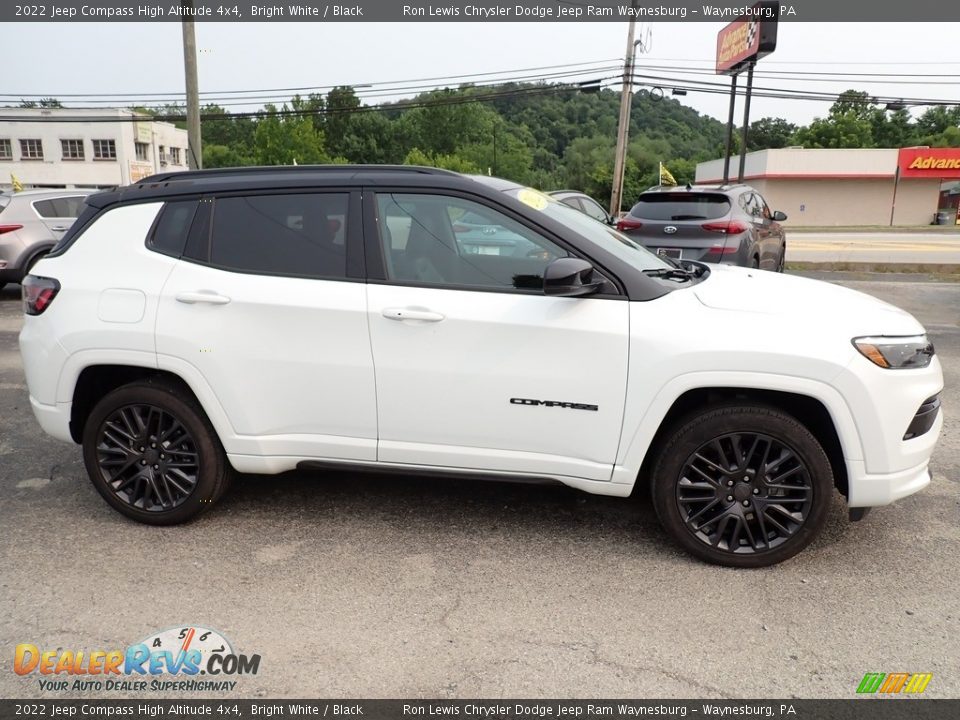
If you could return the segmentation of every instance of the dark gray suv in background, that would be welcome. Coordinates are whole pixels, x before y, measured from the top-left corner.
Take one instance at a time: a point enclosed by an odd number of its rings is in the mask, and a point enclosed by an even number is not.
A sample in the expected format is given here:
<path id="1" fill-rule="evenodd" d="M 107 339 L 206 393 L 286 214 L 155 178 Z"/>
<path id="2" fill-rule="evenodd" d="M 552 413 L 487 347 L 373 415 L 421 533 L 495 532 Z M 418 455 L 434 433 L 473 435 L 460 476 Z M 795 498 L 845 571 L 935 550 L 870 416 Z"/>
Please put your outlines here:
<path id="1" fill-rule="evenodd" d="M 786 244 L 784 228 L 779 224 L 788 217 L 780 211 L 771 211 L 764 199 L 756 190 L 746 185 L 734 185 L 655 188 L 643 193 L 629 213 L 618 221 L 617 228 L 658 255 L 676 260 L 692 260 L 711 263 L 724 263 L 783 272 Z"/>

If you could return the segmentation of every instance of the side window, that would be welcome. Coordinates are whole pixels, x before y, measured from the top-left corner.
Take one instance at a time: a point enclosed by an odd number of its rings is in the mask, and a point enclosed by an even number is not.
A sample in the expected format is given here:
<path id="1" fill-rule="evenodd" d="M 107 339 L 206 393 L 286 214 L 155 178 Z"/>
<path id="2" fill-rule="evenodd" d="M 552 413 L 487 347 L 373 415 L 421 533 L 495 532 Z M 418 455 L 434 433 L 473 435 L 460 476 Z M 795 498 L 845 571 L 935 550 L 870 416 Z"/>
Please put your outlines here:
<path id="1" fill-rule="evenodd" d="M 579 199 L 575 197 L 567 196 L 569 197 L 562 198 L 561 201 L 563 203 L 578 210 L 584 210 Z"/>
<path id="2" fill-rule="evenodd" d="M 608 217 L 606 211 L 596 203 L 591 200 L 587 200 L 581 199 L 584 210 L 589 216 L 601 222 L 607 223 Z"/>
<path id="3" fill-rule="evenodd" d="M 40 216 L 44 218 L 78 218 L 85 204 L 85 196 L 70 196 L 37 201 L 33 204 L 35 209 Z"/>
<path id="4" fill-rule="evenodd" d="M 772 220 L 772 214 L 765 200 L 758 194 L 754 194 L 760 207 L 761 216 L 767 220 Z"/>
<path id="5" fill-rule="evenodd" d="M 476 202 L 457 197 L 422 194 L 378 194 L 377 199 L 378 222 L 388 279 L 400 282 L 432 285 L 541 290 L 544 269 L 555 258 L 568 256 L 567 252 L 549 240 L 496 210 Z"/>
<path id="6" fill-rule="evenodd" d="M 41 200 L 33 203 L 33 206 L 36 212 L 43 218 L 52 218 L 57 217 L 55 213 L 54 202 L 53 200 Z"/>
<path id="7" fill-rule="evenodd" d="M 197 200 L 169 202 L 165 204 L 149 238 L 148 244 L 150 248 L 162 253 L 178 257 L 182 254 L 190 227 L 198 204 Z"/>
<path id="8" fill-rule="evenodd" d="M 346 277 L 346 225 L 349 196 L 343 193 L 305 193 L 297 194 L 257 195 L 237 197 L 220 197 L 215 200 L 210 238 L 209 263 L 223 268 L 245 272 L 340 279 Z"/>
<path id="9" fill-rule="evenodd" d="M 759 217 L 760 213 L 760 208 L 755 193 L 749 192 L 740 196 L 740 203 L 746 214 L 752 217 Z"/>

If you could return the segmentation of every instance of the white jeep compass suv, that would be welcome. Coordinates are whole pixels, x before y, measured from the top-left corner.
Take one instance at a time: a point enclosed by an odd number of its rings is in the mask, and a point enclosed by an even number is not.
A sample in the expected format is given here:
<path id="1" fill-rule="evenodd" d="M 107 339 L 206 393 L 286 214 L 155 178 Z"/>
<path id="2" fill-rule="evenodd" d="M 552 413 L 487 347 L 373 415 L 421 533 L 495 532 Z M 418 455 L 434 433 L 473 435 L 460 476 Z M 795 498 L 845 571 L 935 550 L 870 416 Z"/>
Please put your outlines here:
<path id="1" fill-rule="evenodd" d="M 132 519 L 158 525 L 181 523 L 213 505 L 226 491 L 232 472 L 271 474 L 298 468 L 338 468 L 557 482 L 592 493 L 627 497 L 637 485 L 648 486 L 659 517 L 670 536 L 701 559 L 732 566 L 764 566 L 787 559 L 811 542 L 824 524 L 835 488 L 846 497 L 852 519 L 923 488 L 930 480 L 928 463 L 941 428 L 942 370 L 922 327 L 911 315 L 868 296 L 828 284 L 774 273 L 657 258 L 624 235 L 547 196 L 506 181 L 426 168 L 382 166 L 298 167 L 202 171 L 152 176 L 131 187 L 93 195 L 76 225 L 24 281 L 25 322 L 20 338 L 32 408 L 46 433 L 81 444 L 91 481 L 109 504 Z"/>

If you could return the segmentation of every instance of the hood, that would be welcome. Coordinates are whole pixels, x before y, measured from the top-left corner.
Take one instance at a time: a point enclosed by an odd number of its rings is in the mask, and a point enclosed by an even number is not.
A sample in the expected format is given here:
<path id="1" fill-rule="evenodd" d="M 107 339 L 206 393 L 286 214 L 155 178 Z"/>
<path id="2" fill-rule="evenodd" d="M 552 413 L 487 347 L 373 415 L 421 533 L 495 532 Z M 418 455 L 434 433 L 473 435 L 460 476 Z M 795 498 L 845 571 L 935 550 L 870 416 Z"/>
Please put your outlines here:
<path id="1" fill-rule="evenodd" d="M 726 265 L 710 265 L 711 273 L 707 280 L 691 289 L 702 304 L 713 309 L 726 310 L 784 317 L 793 321 L 846 327 L 858 335 L 914 335 L 926 333 L 923 326 L 907 312 L 895 306 L 863 293 L 822 281 L 765 271 L 749 269 Z"/>

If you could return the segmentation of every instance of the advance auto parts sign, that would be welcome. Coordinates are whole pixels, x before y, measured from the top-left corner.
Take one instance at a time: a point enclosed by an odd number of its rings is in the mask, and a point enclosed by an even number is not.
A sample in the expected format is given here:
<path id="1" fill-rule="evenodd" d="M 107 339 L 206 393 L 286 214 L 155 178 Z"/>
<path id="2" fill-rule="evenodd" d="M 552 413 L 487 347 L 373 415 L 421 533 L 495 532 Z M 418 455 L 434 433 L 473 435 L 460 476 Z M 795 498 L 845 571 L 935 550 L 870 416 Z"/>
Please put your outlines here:
<path id="1" fill-rule="evenodd" d="M 735 74 L 745 68 L 748 64 L 773 52 L 776 47 L 779 6 L 768 2 L 760 2 L 745 9 L 745 14 L 722 29 L 717 36 L 716 61 L 716 73 L 721 74 Z"/>
<path id="2" fill-rule="evenodd" d="M 944 179 L 960 179 L 960 148 L 905 148 L 899 150 L 898 165 L 901 178 L 917 178 L 922 177 Z"/>

